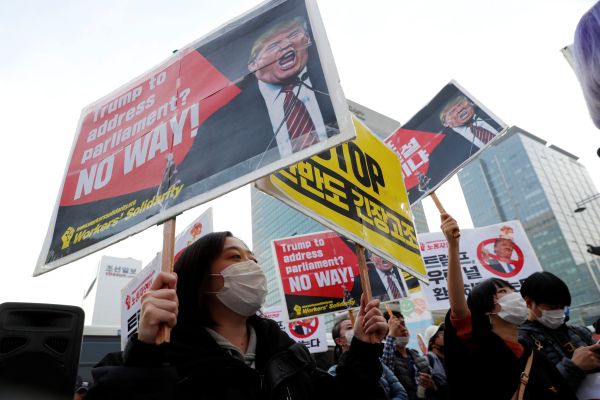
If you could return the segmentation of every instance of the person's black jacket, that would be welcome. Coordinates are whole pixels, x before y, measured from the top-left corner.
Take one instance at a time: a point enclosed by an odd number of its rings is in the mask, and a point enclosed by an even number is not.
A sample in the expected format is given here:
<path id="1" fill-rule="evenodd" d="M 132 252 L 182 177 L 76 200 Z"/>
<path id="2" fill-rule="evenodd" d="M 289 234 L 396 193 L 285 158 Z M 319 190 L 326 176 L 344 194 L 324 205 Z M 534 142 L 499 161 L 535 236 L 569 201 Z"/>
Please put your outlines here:
<path id="1" fill-rule="evenodd" d="M 256 369 L 251 368 L 222 349 L 204 329 L 187 330 L 180 327 L 172 342 L 157 346 L 145 344 L 136 340 L 129 342 L 123 355 L 123 364 L 116 358 L 93 369 L 94 385 L 89 391 L 87 400 L 106 399 L 112 400 L 123 399 L 204 399 L 236 400 L 253 399 L 312 400 L 337 398 L 356 399 L 384 399 L 385 395 L 378 383 L 382 370 L 379 360 L 382 349 L 381 345 L 364 343 L 354 338 L 350 349 L 340 360 L 338 375 L 334 377 L 316 367 L 307 349 L 289 338 L 274 321 L 253 316 L 249 320 L 257 334 Z"/>
<path id="2" fill-rule="evenodd" d="M 521 342 L 525 351 L 519 359 L 499 336 L 491 331 L 478 333 L 468 343 L 459 339 L 450 319 L 450 312 L 447 313 L 445 322 L 444 341 L 445 360 L 446 370 L 450 392 L 450 398 L 465 400 L 469 399 L 504 400 L 510 400 L 517 389 L 520 382 L 520 377 L 525 368 L 528 358 L 532 351 L 526 342 Z M 540 352 L 535 352 L 524 397 L 528 400 L 576 399 L 575 395 L 555 367 Z"/>
<path id="3" fill-rule="evenodd" d="M 591 336 L 591 332 L 584 327 L 568 326 L 565 323 L 556 329 L 549 329 L 537 321 L 527 321 L 519 327 L 519 340 L 526 341 L 530 346 L 534 346 L 552 363 L 575 391 L 586 376 L 586 372 L 573 363 L 571 359 L 572 355 L 563 345 L 569 342 L 573 344 L 574 348 L 591 345 L 594 343 Z"/>

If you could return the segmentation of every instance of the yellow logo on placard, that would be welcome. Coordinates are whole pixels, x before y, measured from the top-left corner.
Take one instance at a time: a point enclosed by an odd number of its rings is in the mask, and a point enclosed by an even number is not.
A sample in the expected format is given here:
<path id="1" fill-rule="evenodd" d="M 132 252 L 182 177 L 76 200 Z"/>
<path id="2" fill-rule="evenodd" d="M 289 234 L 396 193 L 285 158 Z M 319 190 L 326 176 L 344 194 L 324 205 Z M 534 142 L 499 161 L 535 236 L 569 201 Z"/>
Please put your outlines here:
<path id="1" fill-rule="evenodd" d="M 68 227 L 61 237 L 62 243 L 62 248 L 63 250 L 68 248 L 70 244 L 72 238 L 76 230 L 72 227 Z"/>
<path id="2" fill-rule="evenodd" d="M 295 313 L 299 316 L 302 315 L 302 309 L 300 305 L 295 305 L 293 308 Z"/>

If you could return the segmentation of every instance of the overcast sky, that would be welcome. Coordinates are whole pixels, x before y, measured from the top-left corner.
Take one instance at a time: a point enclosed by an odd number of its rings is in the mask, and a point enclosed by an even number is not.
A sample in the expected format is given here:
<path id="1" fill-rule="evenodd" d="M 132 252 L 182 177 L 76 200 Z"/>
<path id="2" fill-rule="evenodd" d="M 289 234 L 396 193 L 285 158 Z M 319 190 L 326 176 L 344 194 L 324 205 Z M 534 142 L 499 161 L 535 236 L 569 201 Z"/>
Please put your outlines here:
<path id="1" fill-rule="evenodd" d="M 84 288 L 89 285 L 102 254 L 141 259 L 146 264 L 161 247 L 161 229 L 156 227 L 83 259 L 36 278 L 30 277 L 41 249 L 69 155 L 81 109 L 164 60 L 173 52 L 259 3 L 251 0 L 222 1 L 184 0 L 31 1 L 0 1 L 0 108 L 3 150 L 0 160 L 3 186 L 0 203 L 4 216 L 1 234 L 0 301 L 30 301 L 81 305 Z M 600 159 L 594 154 L 600 143 L 600 134 L 591 123 L 576 78 L 559 50 L 571 42 L 579 17 L 595 3 L 590 0 L 458 0 L 386 1 L 322 0 L 318 2 L 346 97 L 404 123 L 453 78 L 509 125 L 518 126 L 580 157 L 599 186 Z M 213 202 L 216 230 L 230 230 L 251 244 L 250 200 L 248 187 Z M 439 198 L 465 229 L 472 226 L 457 179 L 453 179 L 438 191 Z M 177 220 L 179 231 L 208 207 L 204 204 L 183 214 Z M 431 230 L 438 230 L 437 213 L 427 199 L 425 203 Z"/>

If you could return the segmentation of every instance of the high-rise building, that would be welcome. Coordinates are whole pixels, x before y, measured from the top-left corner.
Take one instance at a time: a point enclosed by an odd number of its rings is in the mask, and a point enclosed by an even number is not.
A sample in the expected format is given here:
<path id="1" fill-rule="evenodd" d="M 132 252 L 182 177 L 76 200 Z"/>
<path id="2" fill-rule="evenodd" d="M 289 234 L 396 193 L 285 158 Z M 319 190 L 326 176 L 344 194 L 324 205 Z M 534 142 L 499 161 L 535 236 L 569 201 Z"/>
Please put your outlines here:
<path id="1" fill-rule="evenodd" d="M 547 146 L 545 141 L 517 127 L 511 127 L 506 134 L 481 153 L 458 174 L 473 224 L 477 227 L 515 219 L 520 220 L 544 270 L 554 273 L 566 282 L 572 295 L 571 322 L 589 325 L 600 316 L 600 257 L 588 253 L 586 243 L 600 245 L 600 201 L 586 203 L 586 211 L 575 213 L 576 203 L 598 192 L 585 167 L 577 161 L 577 157 L 554 145 Z"/>
<path id="2" fill-rule="evenodd" d="M 273 260 L 271 245 L 272 240 L 280 238 L 328 230 L 328 228 L 299 212 L 291 208 L 282 202 L 263 193 L 252 187 L 251 194 L 252 224 L 253 250 L 267 275 L 269 293 L 266 302 L 266 306 L 272 306 L 277 304 L 281 301 L 278 282 Z M 350 111 L 361 120 L 380 138 L 384 139 L 400 126 L 399 122 L 351 101 L 348 101 Z M 418 203 L 412 208 L 416 226 L 418 232 L 427 232 L 428 229 L 422 204 Z"/>

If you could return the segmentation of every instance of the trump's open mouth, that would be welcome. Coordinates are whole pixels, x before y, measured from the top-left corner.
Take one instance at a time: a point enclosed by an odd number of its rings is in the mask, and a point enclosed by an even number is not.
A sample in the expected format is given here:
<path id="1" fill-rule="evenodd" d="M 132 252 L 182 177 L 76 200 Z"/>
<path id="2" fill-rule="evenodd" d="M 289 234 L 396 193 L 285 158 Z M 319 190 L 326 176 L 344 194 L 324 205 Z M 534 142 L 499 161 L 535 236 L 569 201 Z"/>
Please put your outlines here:
<path id="1" fill-rule="evenodd" d="M 470 116 L 470 110 L 467 108 L 462 108 L 458 113 L 458 117 L 462 120 L 468 119 Z"/>
<path id="2" fill-rule="evenodd" d="M 281 69 L 286 70 L 291 68 L 295 65 L 296 61 L 296 53 L 294 50 L 290 50 L 283 54 L 283 55 L 279 60 L 279 65 Z"/>

